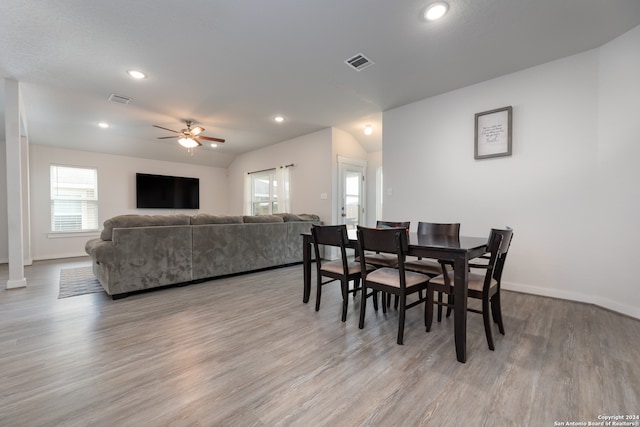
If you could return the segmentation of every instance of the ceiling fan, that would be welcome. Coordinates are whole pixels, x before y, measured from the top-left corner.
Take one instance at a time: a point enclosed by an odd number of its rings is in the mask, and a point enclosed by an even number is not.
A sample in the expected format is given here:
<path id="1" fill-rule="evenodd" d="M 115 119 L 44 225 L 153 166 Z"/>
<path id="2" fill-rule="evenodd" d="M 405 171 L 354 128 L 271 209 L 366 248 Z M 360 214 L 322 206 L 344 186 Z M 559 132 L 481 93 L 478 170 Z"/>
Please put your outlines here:
<path id="1" fill-rule="evenodd" d="M 191 127 L 193 123 L 191 120 L 185 120 L 186 128 L 178 131 L 155 125 L 152 126 L 175 133 L 179 135 L 164 137 L 158 137 L 158 139 L 170 139 L 177 138 L 180 145 L 186 148 L 191 149 L 195 147 L 202 146 L 201 140 L 211 141 L 215 142 L 224 143 L 225 139 L 209 137 L 200 134 L 206 129 L 199 126 L 192 128 Z"/>

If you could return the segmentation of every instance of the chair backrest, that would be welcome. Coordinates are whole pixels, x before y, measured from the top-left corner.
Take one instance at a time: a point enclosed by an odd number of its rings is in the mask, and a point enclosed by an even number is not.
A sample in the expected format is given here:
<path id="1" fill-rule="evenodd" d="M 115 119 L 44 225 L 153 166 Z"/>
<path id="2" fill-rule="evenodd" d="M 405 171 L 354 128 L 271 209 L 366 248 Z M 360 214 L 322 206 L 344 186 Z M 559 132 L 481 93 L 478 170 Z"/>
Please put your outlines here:
<path id="1" fill-rule="evenodd" d="M 410 221 L 399 222 L 387 221 L 380 221 L 379 219 L 376 223 L 376 228 L 402 228 L 409 229 L 410 227 Z"/>
<path id="2" fill-rule="evenodd" d="M 490 285 L 491 279 L 494 278 L 495 280 L 495 272 L 500 251 L 503 240 L 503 234 L 496 232 L 492 229 L 487 247 L 488 251 L 490 255 L 489 261 L 486 267 L 486 273 L 484 283 L 484 287 L 486 291 Z"/>
<path id="3" fill-rule="evenodd" d="M 501 244 L 498 250 L 496 265 L 494 269 L 493 276 L 498 282 L 500 282 L 506 259 L 510 246 L 513 236 L 513 229 L 509 227 L 505 227 L 505 229 L 491 229 L 489 240 L 494 234 L 498 234 L 502 236 Z"/>
<path id="4" fill-rule="evenodd" d="M 441 223 L 419 222 L 417 230 L 417 234 L 422 235 L 435 235 L 442 236 L 459 237 L 460 229 L 460 223 Z"/>
<path id="5" fill-rule="evenodd" d="M 346 225 L 316 225 L 314 224 L 311 229 L 314 245 L 316 259 L 316 263 L 319 270 L 321 265 L 321 260 L 319 247 L 320 245 L 341 247 L 340 248 L 344 271 L 347 271 L 347 265 L 346 246 L 348 242 L 348 237 Z"/>
<path id="6" fill-rule="evenodd" d="M 408 242 L 406 228 L 370 228 L 359 226 L 357 227 L 358 243 L 358 247 L 361 254 L 367 251 L 373 251 L 377 252 L 397 254 L 399 267 L 404 272 L 404 262 L 406 253 L 408 249 Z M 365 257 L 361 257 L 362 264 L 365 263 Z M 365 269 L 363 264 L 363 275 Z"/>

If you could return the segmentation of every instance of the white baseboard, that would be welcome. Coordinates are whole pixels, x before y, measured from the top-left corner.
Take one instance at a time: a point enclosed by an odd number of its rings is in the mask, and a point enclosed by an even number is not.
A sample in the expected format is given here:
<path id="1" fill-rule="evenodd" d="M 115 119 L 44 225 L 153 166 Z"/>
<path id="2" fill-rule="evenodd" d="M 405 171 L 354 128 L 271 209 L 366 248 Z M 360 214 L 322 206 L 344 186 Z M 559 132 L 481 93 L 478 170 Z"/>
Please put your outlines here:
<path id="1" fill-rule="evenodd" d="M 630 306 L 601 297 L 592 295 L 587 295 L 580 293 L 539 287 L 508 282 L 502 282 L 502 290 L 512 291 L 572 301 L 591 304 L 635 318 L 640 320 L 640 308 Z"/>
<path id="2" fill-rule="evenodd" d="M 28 286 L 27 285 L 26 277 L 18 280 L 8 280 L 6 284 L 6 289 L 10 289 L 21 288 Z"/>

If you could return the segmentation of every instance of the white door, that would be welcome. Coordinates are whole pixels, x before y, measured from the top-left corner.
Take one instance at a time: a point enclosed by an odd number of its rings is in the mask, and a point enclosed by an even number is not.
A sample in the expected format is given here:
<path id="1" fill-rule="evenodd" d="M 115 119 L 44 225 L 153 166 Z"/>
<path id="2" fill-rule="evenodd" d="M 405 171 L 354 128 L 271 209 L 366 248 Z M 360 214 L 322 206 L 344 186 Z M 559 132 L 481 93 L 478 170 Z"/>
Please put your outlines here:
<path id="1" fill-rule="evenodd" d="M 348 229 L 355 229 L 357 225 L 365 225 L 365 216 L 365 181 L 366 161 L 339 157 L 339 177 L 340 189 L 339 193 L 340 197 L 338 205 L 338 219 L 340 224 L 346 224 Z"/>

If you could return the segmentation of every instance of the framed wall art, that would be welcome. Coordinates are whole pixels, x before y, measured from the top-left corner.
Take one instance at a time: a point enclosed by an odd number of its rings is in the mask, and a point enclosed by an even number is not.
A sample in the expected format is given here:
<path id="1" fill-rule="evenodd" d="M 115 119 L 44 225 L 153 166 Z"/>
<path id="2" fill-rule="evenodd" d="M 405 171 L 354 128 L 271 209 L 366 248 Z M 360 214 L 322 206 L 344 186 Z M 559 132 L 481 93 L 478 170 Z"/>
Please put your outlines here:
<path id="1" fill-rule="evenodd" d="M 475 159 L 480 159 L 512 155 L 512 107 L 508 106 L 501 108 L 475 114 L 475 148 L 474 155 Z"/>

